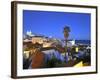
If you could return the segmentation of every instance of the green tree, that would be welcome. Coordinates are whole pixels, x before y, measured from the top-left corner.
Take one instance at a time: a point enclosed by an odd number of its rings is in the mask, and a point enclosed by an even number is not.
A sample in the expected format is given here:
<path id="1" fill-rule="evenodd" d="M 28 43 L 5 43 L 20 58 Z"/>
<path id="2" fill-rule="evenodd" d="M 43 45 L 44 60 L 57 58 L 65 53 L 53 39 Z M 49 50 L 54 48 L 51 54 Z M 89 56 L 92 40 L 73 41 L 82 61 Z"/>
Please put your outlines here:
<path id="1" fill-rule="evenodd" d="M 68 36 L 69 38 L 70 27 L 68 26 L 66 26 L 63 28 L 63 32 L 66 43 L 67 45 Z"/>
<path id="2" fill-rule="evenodd" d="M 65 60 L 66 58 L 67 46 L 68 36 L 69 38 L 70 27 L 69 26 L 65 26 L 63 29 L 63 32 L 65 40 L 65 45 L 66 43 L 65 50 Z"/>

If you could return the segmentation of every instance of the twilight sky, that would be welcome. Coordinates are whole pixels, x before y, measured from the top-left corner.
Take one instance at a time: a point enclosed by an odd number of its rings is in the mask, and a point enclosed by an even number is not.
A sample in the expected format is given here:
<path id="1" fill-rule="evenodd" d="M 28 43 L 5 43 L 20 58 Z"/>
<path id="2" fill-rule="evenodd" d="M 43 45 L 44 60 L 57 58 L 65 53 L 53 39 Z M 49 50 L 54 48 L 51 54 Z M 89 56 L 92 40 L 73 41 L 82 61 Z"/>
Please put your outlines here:
<path id="1" fill-rule="evenodd" d="M 65 25 L 69 26 L 71 31 L 69 37 L 69 39 L 81 39 L 88 40 L 86 39 L 90 40 L 91 33 L 90 35 L 90 33 L 91 29 L 90 31 L 91 25 L 90 26 L 91 22 L 91 15 L 87 13 L 77 13 L 63 12 L 59 12 L 43 11 L 39 11 L 27 10 L 23 10 L 23 30 L 24 34 L 27 33 L 25 32 L 30 30 L 34 33 L 38 34 L 42 34 L 49 37 L 50 36 L 57 38 L 64 39 L 63 33 L 63 29 Z"/>

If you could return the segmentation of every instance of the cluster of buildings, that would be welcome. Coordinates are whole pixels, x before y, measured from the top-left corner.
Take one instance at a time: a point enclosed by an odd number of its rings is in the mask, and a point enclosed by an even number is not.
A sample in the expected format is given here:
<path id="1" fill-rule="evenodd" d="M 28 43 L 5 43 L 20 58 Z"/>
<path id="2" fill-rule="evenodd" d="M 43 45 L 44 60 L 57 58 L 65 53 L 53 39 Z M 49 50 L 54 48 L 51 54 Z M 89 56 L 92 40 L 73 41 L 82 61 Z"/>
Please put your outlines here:
<path id="1" fill-rule="evenodd" d="M 53 47 L 57 42 L 57 41 L 52 39 L 52 38 L 45 37 L 44 35 L 36 34 L 32 34 L 32 32 L 31 31 L 27 31 L 25 35 L 24 34 L 23 42 L 24 56 L 25 54 L 27 59 L 29 57 L 29 53 L 32 49 L 32 48 L 37 47 L 43 47 L 44 48 L 49 47 Z M 28 48 L 30 48 L 31 46 L 31 49 Z"/>
<path id="2" fill-rule="evenodd" d="M 49 47 L 53 45 L 54 43 L 53 39 L 43 36 L 43 35 L 34 34 L 33 35 L 31 31 L 28 31 L 25 36 L 23 42 L 24 43 L 32 42 L 30 43 L 35 44 L 37 43 L 42 45 L 42 47 Z"/>
<path id="3" fill-rule="evenodd" d="M 46 57 L 47 58 L 45 58 L 47 62 L 50 57 L 51 60 L 53 55 L 55 55 L 56 58 L 62 60 L 60 61 L 65 61 L 65 56 L 66 58 L 66 62 L 70 59 L 68 58 L 72 59 L 72 57 L 76 57 L 75 58 L 77 57 L 82 59 L 84 55 L 84 53 L 86 57 L 86 53 L 90 53 L 90 48 L 89 46 L 85 46 L 84 44 L 84 46 L 80 44 L 76 44 L 75 41 L 76 40 L 69 40 L 67 43 L 67 47 L 69 51 L 68 50 L 66 54 L 65 55 L 66 50 L 64 53 L 63 51 L 65 50 L 64 47 L 66 46 L 66 42 L 63 40 L 50 37 L 47 37 L 43 35 L 38 34 L 34 34 L 30 31 L 27 31 L 25 35 L 24 34 L 23 43 L 23 57 L 25 61 L 28 59 L 30 59 L 33 54 L 34 53 L 35 53 L 37 49 L 46 49 L 44 50 L 39 50 L 44 53 Z M 27 64 L 26 62 L 25 66 Z M 80 45 L 80 49 L 79 47 Z M 90 54 L 89 55 L 90 57 Z"/>
<path id="4" fill-rule="evenodd" d="M 59 46 L 64 47 L 65 45 L 65 41 L 63 40 L 58 39 L 50 37 L 47 37 L 43 35 L 38 34 L 34 34 L 30 31 L 27 31 L 25 35 L 24 34 L 23 43 L 24 53 L 28 59 L 29 55 L 29 53 L 31 50 L 33 48 L 38 46 L 39 47 L 47 48 L 50 47 L 54 47 Z M 71 40 L 67 42 L 67 46 L 69 47 L 76 46 L 75 41 L 76 40 Z M 31 47 L 31 49 L 27 49 L 27 48 Z M 78 51 L 78 48 L 76 48 L 76 51 Z"/>

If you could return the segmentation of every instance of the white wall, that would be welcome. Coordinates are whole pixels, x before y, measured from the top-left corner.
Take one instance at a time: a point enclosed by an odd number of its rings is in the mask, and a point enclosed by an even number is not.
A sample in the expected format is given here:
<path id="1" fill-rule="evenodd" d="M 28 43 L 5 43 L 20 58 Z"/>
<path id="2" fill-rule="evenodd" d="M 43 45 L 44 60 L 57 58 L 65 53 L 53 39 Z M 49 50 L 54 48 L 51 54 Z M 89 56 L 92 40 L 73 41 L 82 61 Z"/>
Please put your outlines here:
<path id="1" fill-rule="evenodd" d="M 11 58 L 11 40 L 10 42 L 11 38 L 11 11 L 10 13 L 11 7 L 10 9 L 11 4 L 11 0 L 0 0 L 0 80 L 14 80 L 10 78 Z M 100 70 L 99 68 L 99 73 L 97 74 L 80 75 L 66 76 L 54 77 L 38 78 L 34 78 L 34 80 L 100 80 Z M 99 15 L 100 13 L 100 0 L 29 0 L 32 1 L 36 1 L 45 2 L 58 3 L 62 3 L 66 4 L 64 3 L 69 4 L 69 3 L 73 4 L 81 4 L 88 5 L 86 4 L 91 5 L 98 5 L 99 7 Z M 98 42 L 99 40 L 98 45 L 99 45 L 98 48 L 100 45 L 100 36 L 98 39 Z M 97 22 L 100 22 L 100 14 L 98 17 L 99 21 Z M 98 63 L 98 67 L 100 67 L 100 62 L 99 62 Z M 33 80 L 33 78 L 29 78 L 31 79 L 27 79 L 29 80 Z M 98 54 L 98 58 L 99 57 L 100 57 L 100 54 Z M 98 30 L 98 34 L 100 34 L 100 33 Z M 23 0 L 26 1 L 30 1 L 28 0 Z M 100 30 L 99 28 L 100 28 L 99 26 L 98 29 L 99 30 Z M 100 49 L 99 51 L 98 53 L 100 52 Z M 99 60 L 97 61 L 100 61 L 100 59 Z M 99 23 L 98 27 L 99 25 L 100 25 Z"/>

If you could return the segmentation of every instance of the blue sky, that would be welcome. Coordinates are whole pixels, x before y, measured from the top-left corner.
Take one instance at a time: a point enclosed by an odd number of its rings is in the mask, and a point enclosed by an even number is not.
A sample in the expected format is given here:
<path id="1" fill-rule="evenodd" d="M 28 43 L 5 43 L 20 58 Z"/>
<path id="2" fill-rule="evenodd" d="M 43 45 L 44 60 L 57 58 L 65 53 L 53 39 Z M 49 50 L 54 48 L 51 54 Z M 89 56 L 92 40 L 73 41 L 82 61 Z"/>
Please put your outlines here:
<path id="1" fill-rule="evenodd" d="M 42 34 L 49 37 L 50 36 L 57 38 L 64 39 L 63 33 L 63 29 L 65 25 L 69 26 L 71 31 L 69 37 L 69 39 L 79 39 L 90 40 L 91 32 L 90 33 L 91 27 L 90 23 L 91 25 L 90 19 L 91 21 L 91 15 L 87 13 L 77 13 L 63 12 L 59 12 L 43 11 L 39 11 L 27 10 L 23 10 L 23 33 L 25 34 L 28 29 L 28 31 L 30 30 L 34 33 L 38 34 Z"/>

